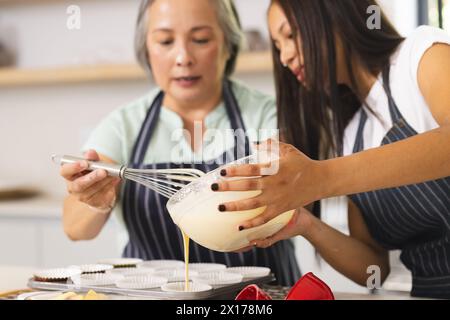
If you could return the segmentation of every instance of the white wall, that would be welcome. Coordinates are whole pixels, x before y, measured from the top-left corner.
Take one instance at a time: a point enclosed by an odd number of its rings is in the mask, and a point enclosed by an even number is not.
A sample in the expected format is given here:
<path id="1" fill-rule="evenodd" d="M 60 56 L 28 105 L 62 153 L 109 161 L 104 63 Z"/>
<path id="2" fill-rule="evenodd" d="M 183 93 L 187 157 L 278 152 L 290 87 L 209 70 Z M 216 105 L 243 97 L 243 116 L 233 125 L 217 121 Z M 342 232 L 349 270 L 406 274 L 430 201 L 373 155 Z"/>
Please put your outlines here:
<path id="1" fill-rule="evenodd" d="M 104 1 L 100 0 L 86 1 L 70 1 L 65 0 L 40 3 L 36 2 L 28 2 L 10 6 L 0 11 L 0 26 L 5 27 L 12 30 L 15 38 L 15 42 L 19 50 L 19 67 L 42 67 L 75 64 L 85 64 L 101 62 L 124 62 L 133 60 L 133 31 L 138 2 L 137 0 L 122 1 L 118 0 Z M 77 4 L 81 9 L 81 30 L 69 30 L 66 26 L 67 15 L 66 10 L 72 4 Z"/>
<path id="2" fill-rule="evenodd" d="M 417 27 L 418 21 L 418 9 L 417 0 L 376 0 L 380 5 L 390 20 L 395 26 L 402 35 L 406 36 Z"/>

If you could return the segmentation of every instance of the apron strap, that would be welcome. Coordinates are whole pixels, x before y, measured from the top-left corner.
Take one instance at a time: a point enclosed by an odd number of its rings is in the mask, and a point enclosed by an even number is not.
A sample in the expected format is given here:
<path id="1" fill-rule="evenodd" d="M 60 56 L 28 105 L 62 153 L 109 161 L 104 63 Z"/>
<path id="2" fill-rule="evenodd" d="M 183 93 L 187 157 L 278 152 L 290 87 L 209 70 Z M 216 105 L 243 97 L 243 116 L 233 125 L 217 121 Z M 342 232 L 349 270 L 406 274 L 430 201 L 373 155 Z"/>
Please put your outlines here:
<path id="1" fill-rule="evenodd" d="M 234 131 L 235 137 L 235 157 L 240 158 L 246 156 L 250 154 L 250 145 L 248 137 L 246 133 L 246 128 L 240 110 L 239 105 L 234 94 L 232 90 L 232 84 L 230 80 L 225 80 L 223 86 L 223 93 L 227 114 L 230 121 L 231 127 Z"/>
<path id="2" fill-rule="evenodd" d="M 386 93 L 388 100 L 389 109 L 391 117 L 392 123 L 394 124 L 400 121 L 403 117 L 400 112 L 393 98 L 390 85 L 390 65 L 388 65 L 383 69 L 382 73 L 383 79 L 383 87 Z"/>
<path id="3" fill-rule="evenodd" d="M 357 130 L 355 142 L 353 150 L 353 153 L 357 153 L 363 150 L 364 148 L 364 128 L 368 118 L 366 111 L 362 107 L 360 113 L 361 113 L 359 125 Z"/>
<path id="4" fill-rule="evenodd" d="M 132 151 L 130 162 L 134 164 L 138 163 L 140 164 L 144 162 L 144 158 L 149 144 L 155 128 L 158 122 L 159 117 L 162 104 L 164 98 L 164 94 L 161 90 L 153 101 L 151 105 L 141 128 L 137 139 Z"/>
<path id="5" fill-rule="evenodd" d="M 383 87 L 388 99 L 389 110 L 393 126 L 394 125 L 404 119 L 397 106 L 393 98 L 390 86 L 390 65 L 388 65 L 383 68 L 382 73 L 383 83 Z M 364 148 L 364 140 L 363 136 L 364 132 L 364 128 L 368 118 L 367 113 L 362 106 L 361 111 L 361 116 L 360 121 L 357 132 L 354 146 L 353 153 L 361 152 Z"/>

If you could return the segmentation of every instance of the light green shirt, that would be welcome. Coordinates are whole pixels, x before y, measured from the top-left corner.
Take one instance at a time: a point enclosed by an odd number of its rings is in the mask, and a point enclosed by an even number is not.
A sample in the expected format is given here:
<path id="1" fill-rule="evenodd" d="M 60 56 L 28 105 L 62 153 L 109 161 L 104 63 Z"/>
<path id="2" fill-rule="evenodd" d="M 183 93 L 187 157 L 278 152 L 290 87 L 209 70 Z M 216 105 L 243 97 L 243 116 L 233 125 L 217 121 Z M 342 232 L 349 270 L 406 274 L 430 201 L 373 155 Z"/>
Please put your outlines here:
<path id="1" fill-rule="evenodd" d="M 205 130 L 203 138 L 203 148 L 199 148 L 198 152 L 193 151 L 190 143 L 183 133 L 183 121 L 178 114 L 163 106 L 159 118 L 148 147 L 144 160 L 146 164 L 155 163 L 180 162 L 189 163 L 194 162 L 209 161 L 217 158 L 234 146 L 234 134 L 230 131 L 231 127 L 224 103 L 222 102 L 208 114 L 204 121 Z M 82 151 L 93 149 L 99 153 L 112 159 L 119 164 L 125 164 L 129 162 L 134 145 L 149 108 L 161 89 L 155 88 L 146 95 L 114 111 L 103 120 L 92 132 Z M 242 118 L 250 141 L 262 141 L 271 137 L 276 137 L 277 120 L 276 115 L 276 107 L 274 98 L 249 88 L 237 81 L 232 80 L 232 89 L 240 109 Z M 120 199 L 114 211 L 124 232 L 126 231 L 121 210 Z M 127 242 L 127 237 L 122 237 L 121 243 L 123 247 Z"/>
<path id="2" fill-rule="evenodd" d="M 189 142 L 182 134 L 183 122 L 178 114 L 162 106 L 159 121 L 155 129 L 144 159 L 144 163 L 179 162 L 188 162 L 215 159 L 234 144 L 233 138 L 230 134 L 231 125 L 223 102 L 208 114 L 204 122 L 206 128 L 202 150 L 197 153 L 193 152 Z M 86 143 L 83 147 L 83 151 L 93 149 L 121 164 L 125 164 L 129 162 L 132 150 L 149 108 L 160 89 L 156 87 L 146 95 L 114 111 L 109 115 L 94 129 Z M 277 126 L 275 102 L 273 98 L 245 86 L 239 82 L 233 81 L 232 86 L 250 141 L 264 140 L 273 136 Z"/>

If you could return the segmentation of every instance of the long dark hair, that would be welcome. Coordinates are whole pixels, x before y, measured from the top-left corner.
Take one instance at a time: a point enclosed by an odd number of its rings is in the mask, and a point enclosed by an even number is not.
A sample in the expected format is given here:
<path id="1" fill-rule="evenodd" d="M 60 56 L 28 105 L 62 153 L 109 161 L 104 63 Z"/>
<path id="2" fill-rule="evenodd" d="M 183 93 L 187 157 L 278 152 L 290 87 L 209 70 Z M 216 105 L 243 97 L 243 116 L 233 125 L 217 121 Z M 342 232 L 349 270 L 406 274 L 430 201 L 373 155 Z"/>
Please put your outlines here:
<path id="1" fill-rule="evenodd" d="M 281 64 L 278 49 L 272 44 L 273 57 L 278 110 L 278 122 L 282 140 L 293 145 L 313 159 L 324 159 L 342 154 L 343 135 L 346 126 L 361 106 L 365 97 L 360 96 L 352 65 L 352 58 L 356 57 L 367 71 L 376 76 L 389 62 L 390 57 L 404 39 L 399 34 L 385 16 L 381 13 L 381 29 L 370 30 L 367 26 L 367 20 L 370 16 L 367 12 L 368 6 L 377 5 L 375 0 L 272 0 L 272 3 L 278 3 L 286 15 L 292 30 L 294 39 L 301 38 L 306 74 L 306 88 L 301 86 L 290 70 Z M 335 34 L 341 40 L 345 58 L 345 66 L 350 76 L 352 90 L 344 85 L 338 85 L 337 78 L 336 45 Z"/>

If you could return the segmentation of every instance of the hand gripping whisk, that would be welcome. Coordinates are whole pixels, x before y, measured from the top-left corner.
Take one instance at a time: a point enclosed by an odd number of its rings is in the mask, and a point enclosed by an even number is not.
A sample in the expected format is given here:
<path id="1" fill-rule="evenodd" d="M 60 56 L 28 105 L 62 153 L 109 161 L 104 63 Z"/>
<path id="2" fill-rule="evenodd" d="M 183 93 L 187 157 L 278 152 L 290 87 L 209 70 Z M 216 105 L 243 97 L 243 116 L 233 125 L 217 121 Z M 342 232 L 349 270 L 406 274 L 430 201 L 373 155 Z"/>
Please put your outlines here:
<path id="1" fill-rule="evenodd" d="M 200 170 L 194 169 L 132 169 L 122 165 L 117 165 L 96 161 L 91 161 L 81 158 L 66 155 L 62 156 L 54 155 L 52 157 L 53 162 L 61 165 L 83 161 L 88 161 L 89 167 L 85 170 L 92 171 L 99 169 L 105 170 L 109 175 L 133 181 L 142 185 L 162 195 L 167 198 L 170 198 L 183 187 L 189 183 L 206 174 Z"/>

